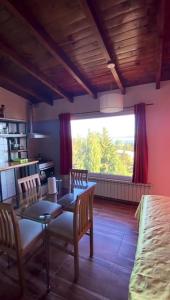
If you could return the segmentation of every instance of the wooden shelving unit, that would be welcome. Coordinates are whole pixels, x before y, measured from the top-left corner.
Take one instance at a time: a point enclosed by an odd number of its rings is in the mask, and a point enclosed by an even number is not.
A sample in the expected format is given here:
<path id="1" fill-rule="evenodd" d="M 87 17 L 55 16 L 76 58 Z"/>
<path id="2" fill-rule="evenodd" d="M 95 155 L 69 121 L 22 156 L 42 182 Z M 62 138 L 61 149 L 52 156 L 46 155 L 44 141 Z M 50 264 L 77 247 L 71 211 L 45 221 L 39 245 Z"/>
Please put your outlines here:
<path id="1" fill-rule="evenodd" d="M 27 141 L 27 124 L 24 120 L 6 119 L 0 118 L 0 138 L 2 138 L 6 139 L 7 146 L 8 156 L 8 161 L 16 161 L 17 159 L 28 158 Z M 3 146 L 3 142 L 1 146 L 2 148 Z"/>

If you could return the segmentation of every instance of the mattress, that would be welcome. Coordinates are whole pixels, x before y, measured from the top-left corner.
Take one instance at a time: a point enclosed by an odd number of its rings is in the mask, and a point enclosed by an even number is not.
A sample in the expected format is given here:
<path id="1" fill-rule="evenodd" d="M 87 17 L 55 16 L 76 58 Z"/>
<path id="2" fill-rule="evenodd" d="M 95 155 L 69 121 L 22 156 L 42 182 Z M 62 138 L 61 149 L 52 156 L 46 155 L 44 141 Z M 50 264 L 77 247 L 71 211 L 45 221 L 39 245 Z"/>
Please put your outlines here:
<path id="1" fill-rule="evenodd" d="M 142 198 L 136 213 L 139 223 L 139 234 L 136 255 L 134 266 L 131 276 L 129 287 L 129 300 L 170 300 L 170 197 L 151 195 L 144 195 Z"/>

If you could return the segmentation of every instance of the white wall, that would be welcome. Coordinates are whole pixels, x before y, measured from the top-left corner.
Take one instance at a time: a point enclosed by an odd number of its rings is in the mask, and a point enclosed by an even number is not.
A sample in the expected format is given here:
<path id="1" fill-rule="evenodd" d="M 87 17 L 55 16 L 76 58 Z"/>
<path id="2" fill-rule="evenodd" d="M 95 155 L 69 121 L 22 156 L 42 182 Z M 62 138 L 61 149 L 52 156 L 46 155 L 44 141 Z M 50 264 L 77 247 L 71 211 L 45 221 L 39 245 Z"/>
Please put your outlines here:
<path id="1" fill-rule="evenodd" d="M 22 120 L 26 120 L 27 118 L 27 100 L 15 94 L 0 87 L 0 107 L 3 103 L 5 106 L 5 118 L 17 119 Z"/>
<path id="2" fill-rule="evenodd" d="M 148 84 L 127 88 L 127 92 L 125 98 L 124 106 L 130 106 L 140 102 L 153 103 L 153 106 L 147 106 L 146 111 L 147 130 L 149 154 L 149 165 L 148 176 L 149 182 L 151 182 L 153 186 L 153 193 L 157 194 L 170 195 L 170 81 L 161 82 L 161 90 L 155 90 L 155 84 Z M 89 96 L 82 96 L 76 98 L 73 104 L 63 99 L 55 101 L 53 106 L 50 106 L 44 103 L 37 106 L 35 110 L 35 116 L 37 121 L 56 119 L 60 113 L 69 112 L 73 114 L 76 113 L 99 110 L 99 102 L 97 99 L 93 99 Z"/>
<path id="3" fill-rule="evenodd" d="M 56 119 L 60 113 L 66 112 L 75 113 L 79 113 L 91 111 L 99 111 L 99 103 L 98 99 L 94 99 L 87 95 L 83 96 L 75 97 L 74 103 L 70 103 L 70 102 L 64 99 L 60 99 L 55 101 L 53 107 L 45 103 L 39 104 L 36 106 L 35 113 L 35 118 L 37 121 L 42 120 Z M 162 87 L 160 90 L 156 90 L 154 84 L 148 84 L 127 88 L 127 89 L 124 101 L 124 105 L 125 107 L 133 105 L 142 101 L 148 103 L 155 103 L 163 94 L 165 95 L 167 90 L 170 91 L 170 81 L 162 83 Z M 117 90 L 114 92 L 118 92 Z"/>

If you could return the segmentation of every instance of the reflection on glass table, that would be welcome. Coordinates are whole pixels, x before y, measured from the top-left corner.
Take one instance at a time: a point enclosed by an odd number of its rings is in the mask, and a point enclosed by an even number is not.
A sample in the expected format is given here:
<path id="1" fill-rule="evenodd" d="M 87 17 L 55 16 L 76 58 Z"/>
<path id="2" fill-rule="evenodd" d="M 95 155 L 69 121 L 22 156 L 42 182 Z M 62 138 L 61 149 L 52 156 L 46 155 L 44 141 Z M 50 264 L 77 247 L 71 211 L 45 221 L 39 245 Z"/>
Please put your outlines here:
<path id="1" fill-rule="evenodd" d="M 77 186 L 77 185 L 72 186 L 68 185 L 68 187 L 61 188 L 60 192 L 52 195 L 48 195 L 48 192 L 44 190 L 43 186 L 33 189 L 25 193 L 19 195 L 17 213 L 20 216 L 34 219 L 34 220 L 39 218 L 39 216 L 46 214 L 44 213 L 50 214 L 52 218 L 57 216 L 63 209 L 68 210 L 73 210 L 77 197 L 87 191 L 89 191 L 97 184 L 94 182 L 85 182 L 82 184 Z"/>

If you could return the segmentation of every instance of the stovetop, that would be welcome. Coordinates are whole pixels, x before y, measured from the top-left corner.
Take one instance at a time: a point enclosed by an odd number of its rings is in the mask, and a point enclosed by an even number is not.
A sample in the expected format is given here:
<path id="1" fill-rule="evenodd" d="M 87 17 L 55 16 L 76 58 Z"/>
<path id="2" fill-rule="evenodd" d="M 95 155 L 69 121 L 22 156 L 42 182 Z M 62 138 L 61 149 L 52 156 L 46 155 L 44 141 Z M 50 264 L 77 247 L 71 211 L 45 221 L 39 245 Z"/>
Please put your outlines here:
<path id="1" fill-rule="evenodd" d="M 39 164 L 39 168 L 40 170 L 49 168 L 54 167 L 54 162 L 53 161 L 49 161 L 41 160 L 40 162 L 39 160 L 38 166 Z"/>
<path id="2" fill-rule="evenodd" d="M 39 162 L 39 164 L 49 162 L 48 160 L 42 159 L 40 160 L 39 160 L 38 164 Z"/>

